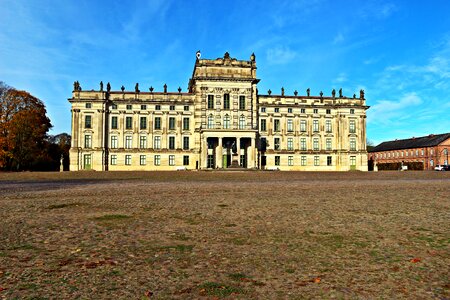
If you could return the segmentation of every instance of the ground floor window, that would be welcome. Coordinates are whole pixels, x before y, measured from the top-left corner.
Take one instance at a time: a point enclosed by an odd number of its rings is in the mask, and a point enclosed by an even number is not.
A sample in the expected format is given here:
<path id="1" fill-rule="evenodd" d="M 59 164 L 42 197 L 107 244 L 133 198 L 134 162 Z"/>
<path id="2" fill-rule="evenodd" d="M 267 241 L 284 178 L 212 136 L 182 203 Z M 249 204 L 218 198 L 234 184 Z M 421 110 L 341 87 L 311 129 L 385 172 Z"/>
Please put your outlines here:
<path id="1" fill-rule="evenodd" d="M 293 156 L 288 156 L 288 166 L 293 166 L 294 165 L 294 161 Z"/>
<path id="2" fill-rule="evenodd" d="M 214 165 L 214 155 L 208 155 L 207 158 L 207 168 L 212 168 L 216 167 Z"/>
<path id="3" fill-rule="evenodd" d="M 314 166 L 319 166 L 319 156 L 314 156 Z"/>
<path id="4" fill-rule="evenodd" d="M 84 169 L 88 170 L 91 169 L 91 154 L 85 154 L 83 158 L 84 160 Z"/>
<path id="5" fill-rule="evenodd" d="M 155 155 L 154 158 L 154 165 L 156 166 L 160 166 L 161 160 L 161 156 L 159 155 Z"/>
<path id="6" fill-rule="evenodd" d="M 187 155 L 183 156 L 183 164 L 184 166 L 188 166 L 189 164 L 189 157 L 190 156 Z"/>
<path id="7" fill-rule="evenodd" d="M 131 165 L 131 155 L 125 155 L 125 165 Z"/>
<path id="8" fill-rule="evenodd" d="M 246 167 L 246 156 L 244 155 L 240 155 L 240 166 L 244 168 Z"/>
<path id="9" fill-rule="evenodd" d="M 146 155 L 140 155 L 140 165 L 146 165 Z"/>
<path id="10" fill-rule="evenodd" d="M 175 155 L 169 155 L 169 164 L 170 166 L 174 166 L 175 164 Z"/>
<path id="11" fill-rule="evenodd" d="M 111 155 L 111 165 L 116 165 L 117 163 L 117 155 Z"/>
<path id="12" fill-rule="evenodd" d="M 307 164 L 307 160 L 306 156 L 301 156 L 301 166 L 306 166 Z"/>
<path id="13" fill-rule="evenodd" d="M 430 161 L 430 166 L 434 166 L 434 162 L 432 158 Z"/>
<path id="14" fill-rule="evenodd" d="M 275 156 L 275 164 L 276 166 L 280 166 L 280 156 Z"/>
<path id="15" fill-rule="evenodd" d="M 332 156 L 327 156 L 327 166 L 331 166 L 332 164 Z"/>
<path id="16" fill-rule="evenodd" d="M 350 165 L 351 169 L 355 169 L 356 167 L 356 156 L 350 156 Z"/>

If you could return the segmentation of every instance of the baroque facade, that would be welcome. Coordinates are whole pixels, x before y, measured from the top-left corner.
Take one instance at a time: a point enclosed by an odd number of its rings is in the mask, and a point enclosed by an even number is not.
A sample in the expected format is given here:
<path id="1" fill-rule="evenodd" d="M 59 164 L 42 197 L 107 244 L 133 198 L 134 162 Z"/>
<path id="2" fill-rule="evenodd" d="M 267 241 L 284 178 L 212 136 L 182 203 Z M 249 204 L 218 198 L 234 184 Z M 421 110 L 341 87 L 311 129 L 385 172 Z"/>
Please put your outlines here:
<path id="1" fill-rule="evenodd" d="M 309 88 L 306 96 L 298 95 L 296 90 L 293 95 L 286 95 L 282 87 L 281 94 L 275 95 L 270 90 L 264 95 L 258 94 L 255 55 L 251 55 L 250 60 L 238 60 L 225 53 L 224 57 L 213 59 L 202 59 L 198 51 L 194 69 L 188 87 L 188 92 L 168 92 L 165 84 L 163 92 L 155 92 L 152 86 L 148 92 L 141 92 L 137 83 L 134 91 L 126 91 L 123 85 L 120 91 L 112 91 L 109 82 L 105 90 L 101 82 L 99 90 L 83 91 L 78 82 L 74 83 L 72 98 L 68 99 L 72 106 L 72 143 L 70 153 L 70 170 L 92 169 L 97 170 L 163 170 L 239 168 L 317 171 L 339 171 L 356 170 L 367 171 L 366 128 L 366 105 L 363 90 L 358 97 L 344 97 L 341 89 L 338 96 L 333 89 L 331 97 L 310 95 Z"/>

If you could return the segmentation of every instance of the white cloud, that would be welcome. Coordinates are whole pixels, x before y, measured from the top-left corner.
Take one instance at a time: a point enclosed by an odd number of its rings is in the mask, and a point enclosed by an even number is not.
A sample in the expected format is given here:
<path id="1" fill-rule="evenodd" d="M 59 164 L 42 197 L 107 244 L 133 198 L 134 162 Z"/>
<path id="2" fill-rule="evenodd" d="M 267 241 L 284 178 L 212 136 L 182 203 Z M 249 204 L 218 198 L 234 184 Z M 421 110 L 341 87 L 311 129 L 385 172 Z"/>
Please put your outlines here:
<path id="1" fill-rule="evenodd" d="M 332 81 L 335 83 L 342 83 L 348 81 L 348 79 L 346 73 L 343 72 L 337 75 L 339 76 Z"/>
<path id="2" fill-rule="evenodd" d="M 400 121 L 414 117 L 411 112 L 416 108 L 423 103 L 422 99 L 415 93 L 409 93 L 402 96 L 398 101 L 388 100 L 380 100 L 375 104 L 371 106 L 367 113 L 369 122 L 377 124 L 387 125 L 391 125 L 399 122 Z"/>
<path id="3" fill-rule="evenodd" d="M 291 61 L 297 56 L 296 52 L 287 47 L 283 47 L 279 46 L 279 47 L 272 48 L 267 50 L 266 55 L 267 61 L 272 64 L 285 64 Z"/>

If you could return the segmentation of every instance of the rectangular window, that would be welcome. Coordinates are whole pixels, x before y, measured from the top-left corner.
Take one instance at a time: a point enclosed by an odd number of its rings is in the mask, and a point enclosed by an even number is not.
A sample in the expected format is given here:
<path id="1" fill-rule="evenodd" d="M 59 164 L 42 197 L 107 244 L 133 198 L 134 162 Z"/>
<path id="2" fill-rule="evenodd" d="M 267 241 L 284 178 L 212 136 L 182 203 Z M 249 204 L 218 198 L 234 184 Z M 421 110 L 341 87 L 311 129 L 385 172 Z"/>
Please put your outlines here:
<path id="1" fill-rule="evenodd" d="M 316 114 L 318 114 L 318 109 L 313 109 L 313 113 Z"/>
<path id="2" fill-rule="evenodd" d="M 146 155 L 140 155 L 140 165 L 146 165 Z"/>
<path id="3" fill-rule="evenodd" d="M 353 138 L 351 138 L 350 141 L 350 150 L 352 151 L 356 151 L 356 140 Z"/>
<path id="4" fill-rule="evenodd" d="M 161 110 L 161 105 L 155 105 L 155 110 L 159 110 L 157 111 Z"/>
<path id="5" fill-rule="evenodd" d="M 274 148 L 275 150 L 279 150 L 280 148 L 280 138 L 274 138 Z"/>
<path id="6" fill-rule="evenodd" d="M 326 109 L 326 114 L 331 114 L 331 109 Z"/>
<path id="7" fill-rule="evenodd" d="M 183 150 L 189 150 L 189 137 L 183 137 Z"/>
<path id="8" fill-rule="evenodd" d="M 276 113 L 279 113 L 280 109 L 278 107 L 274 109 L 275 114 Z"/>
<path id="9" fill-rule="evenodd" d="M 242 115 L 239 119 L 239 129 L 245 129 L 246 123 L 245 116 Z"/>
<path id="10" fill-rule="evenodd" d="M 110 162 L 111 165 L 117 165 L 117 155 L 111 155 Z"/>
<path id="11" fill-rule="evenodd" d="M 313 149 L 314 151 L 318 151 L 320 150 L 319 147 L 319 138 L 314 138 L 313 141 Z"/>
<path id="12" fill-rule="evenodd" d="M 169 147 L 168 147 L 170 150 L 174 150 L 175 148 L 175 138 L 174 136 L 170 136 L 169 139 Z"/>
<path id="13" fill-rule="evenodd" d="M 184 106 L 184 111 L 189 111 L 189 106 L 187 105 Z"/>
<path id="14" fill-rule="evenodd" d="M 127 111 L 128 110 L 132 110 L 132 105 L 128 104 L 126 106 Z"/>
<path id="15" fill-rule="evenodd" d="M 350 166 L 356 166 L 356 156 L 350 156 Z"/>
<path id="16" fill-rule="evenodd" d="M 155 117 L 154 128 L 156 130 L 161 130 L 161 117 Z"/>
<path id="17" fill-rule="evenodd" d="M 349 132 L 352 133 L 356 133 L 356 125 L 355 120 L 350 120 L 349 123 Z"/>
<path id="18" fill-rule="evenodd" d="M 320 162 L 319 164 L 319 156 L 314 156 L 314 166 L 319 166 Z"/>
<path id="19" fill-rule="evenodd" d="M 86 103 L 85 106 L 85 108 L 89 109 L 92 108 L 92 104 L 90 103 Z"/>
<path id="20" fill-rule="evenodd" d="M 131 149 L 132 147 L 132 136 L 126 136 L 125 139 L 125 148 L 127 149 Z"/>
<path id="21" fill-rule="evenodd" d="M 225 115 L 223 121 L 223 128 L 225 129 L 229 129 L 230 127 L 230 117 L 229 115 Z"/>
<path id="22" fill-rule="evenodd" d="M 189 157 L 190 156 L 187 155 L 183 156 L 183 164 L 184 166 L 188 166 L 189 164 Z"/>
<path id="23" fill-rule="evenodd" d="M 306 113 L 306 109 L 305 108 L 301 108 L 301 113 L 304 114 Z"/>
<path id="24" fill-rule="evenodd" d="M 141 105 L 141 110 L 146 110 L 147 108 L 147 106 L 145 105 Z"/>
<path id="25" fill-rule="evenodd" d="M 266 108 L 264 107 L 261 108 L 261 113 L 265 113 L 266 112 Z"/>
<path id="26" fill-rule="evenodd" d="M 139 145 L 140 149 L 143 149 L 147 148 L 147 136 L 140 136 L 139 141 Z"/>
<path id="27" fill-rule="evenodd" d="M 131 155 L 125 155 L 125 165 L 131 165 Z"/>
<path id="28" fill-rule="evenodd" d="M 170 105 L 169 109 L 171 110 L 169 111 L 175 111 L 175 105 Z"/>
<path id="29" fill-rule="evenodd" d="M 85 135 L 85 148 L 91 148 L 92 146 L 92 136 L 90 135 Z"/>
<path id="30" fill-rule="evenodd" d="M 244 110 L 246 109 L 245 96 L 239 96 L 239 108 L 240 110 Z"/>
<path id="31" fill-rule="evenodd" d="M 301 149 L 302 151 L 306 151 L 307 150 L 306 139 L 307 138 L 301 138 L 300 143 Z"/>
<path id="32" fill-rule="evenodd" d="M 113 148 L 118 148 L 118 137 L 116 136 L 111 136 L 111 143 L 110 147 Z"/>
<path id="33" fill-rule="evenodd" d="M 288 156 L 288 166 L 293 166 L 294 165 L 293 160 L 293 156 Z"/>
<path id="34" fill-rule="evenodd" d="M 287 130 L 288 132 L 292 132 L 293 130 L 293 119 L 288 119 L 287 122 Z"/>
<path id="35" fill-rule="evenodd" d="M 230 95 L 228 94 L 224 94 L 224 96 L 223 109 L 228 110 L 230 109 Z"/>
<path id="36" fill-rule="evenodd" d="M 208 109 L 214 109 L 214 95 L 208 95 Z"/>
<path id="37" fill-rule="evenodd" d="M 92 128 L 92 116 L 88 115 L 86 115 L 85 118 L 85 128 Z"/>
<path id="38" fill-rule="evenodd" d="M 306 156 L 301 156 L 301 166 L 306 166 L 307 165 L 307 161 Z"/>
<path id="39" fill-rule="evenodd" d="M 288 138 L 287 141 L 287 150 L 293 150 L 293 138 Z"/>
<path id="40" fill-rule="evenodd" d="M 274 131 L 276 132 L 280 131 L 280 120 L 278 119 L 274 119 Z"/>
<path id="41" fill-rule="evenodd" d="M 355 112 L 355 110 L 354 109 L 350 109 L 350 114 L 354 114 Z"/>
<path id="42" fill-rule="evenodd" d="M 326 149 L 327 151 L 331 151 L 332 149 L 332 140 L 331 138 L 327 138 L 326 141 Z"/>
<path id="43" fill-rule="evenodd" d="M 169 120 L 169 130 L 175 130 L 175 127 L 176 121 L 175 117 L 170 117 Z"/>
<path id="44" fill-rule="evenodd" d="M 305 120 L 301 120 L 300 123 L 300 131 L 302 132 L 306 132 L 307 130 L 307 121 Z"/>
<path id="45" fill-rule="evenodd" d="M 116 116 L 112 116 L 111 119 L 111 129 L 118 129 L 118 117 Z"/>
<path id="46" fill-rule="evenodd" d="M 214 117 L 215 116 L 212 115 L 208 116 L 207 127 L 209 129 L 213 129 L 214 127 Z"/>
<path id="47" fill-rule="evenodd" d="M 156 166 L 160 166 L 161 162 L 161 158 L 160 155 L 155 155 L 154 158 L 154 165 Z"/>
<path id="48" fill-rule="evenodd" d="M 112 104 L 111 107 L 112 110 L 116 110 L 117 109 L 117 105 L 116 104 Z"/>
<path id="49" fill-rule="evenodd" d="M 332 125 L 331 120 L 326 120 L 326 131 L 327 133 L 331 133 L 332 131 Z"/>
<path id="50" fill-rule="evenodd" d="M 155 136 L 154 139 L 154 143 L 153 148 L 156 149 L 161 149 L 161 136 Z"/>
<path id="51" fill-rule="evenodd" d="M 292 108 L 288 108 L 288 113 L 292 113 L 293 111 L 293 109 Z"/>
<path id="52" fill-rule="evenodd" d="M 132 129 L 132 117 L 126 117 L 126 129 Z"/>
<path id="53" fill-rule="evenodd" d="M 189 130 L 189 118 L 183 118 L 183 130 Z"/>
<path id="54" fill-rule="evenodd" d="M 266 131 L 266 119 L 261 119 L 261 131 Z"/>
<path id="55" fill-rule="evenodd" d="M 169 155 L 169 166 L 174 166 L 175 164 L 175 155 Z"/>
<path id="56" fill-rule="evenodd" d="M 280 156 L 275 156 L 275 166 L 280 166 Z"/>
<path id="57" fill-rule="evenodd" d="M 313 120 L 313 132 L 319 132 L 319 121 L 317 120 Z"/>
<path id="58" fill-rule="evenodd" d="M 143 130 L 147 129 L 147 117 L 140 117 L 140 129 Z"/>
<path id="59" fill-rule="evenodd" d="M 327 166 L 332 166 L 332 156 L 327 156 Z"/>

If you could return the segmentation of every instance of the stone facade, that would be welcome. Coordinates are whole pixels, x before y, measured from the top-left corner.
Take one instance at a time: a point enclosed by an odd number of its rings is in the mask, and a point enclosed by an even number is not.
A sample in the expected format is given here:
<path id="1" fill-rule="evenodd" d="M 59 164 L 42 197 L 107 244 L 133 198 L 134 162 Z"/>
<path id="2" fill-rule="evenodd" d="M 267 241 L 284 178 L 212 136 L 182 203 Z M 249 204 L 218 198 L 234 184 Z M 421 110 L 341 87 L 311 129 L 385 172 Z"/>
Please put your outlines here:
<path id="1" fill-rule="evenodd" d="M 188 92 L 168 92 L 165 85 L 163 92 L 157 92 L 151 87 L 148 92 L 141 92 L 137 83 L 134 91 L 110 91 L 109 82 L 106 90 L 100 84 L 100 90 L 83 91 L 76 81 L 70 102 L 72 106 L 72 143 L 70 153 L 70 170 L 92 169 L 97 170 L 164 170 L 234 168 L 327 171 L 367 170 L 366 131 L 366 107 L 363 90 L 358 97 L 346 98 L 340 90 L 337 97 L 333 89 L 332 97 L 310 96 L 308 88 L 306 96 L 299 96 L 296 91 L 293 96 L 285 96 L 283 88 L 280 95 L 260 95 L 257 88 L 256 61 L 253 53 L 248 61 L 231 58 L 227 52 L 222 59 L 202 59 L 198 51 L 192 78 L 189 82 Z"/>

